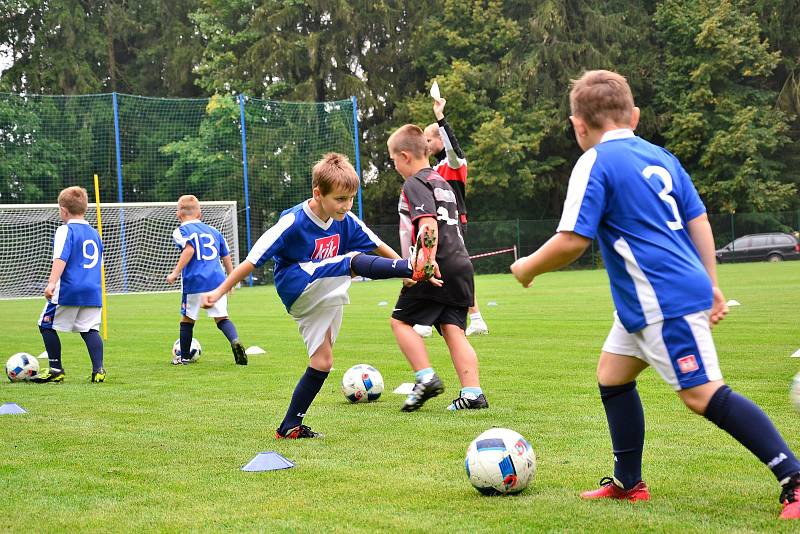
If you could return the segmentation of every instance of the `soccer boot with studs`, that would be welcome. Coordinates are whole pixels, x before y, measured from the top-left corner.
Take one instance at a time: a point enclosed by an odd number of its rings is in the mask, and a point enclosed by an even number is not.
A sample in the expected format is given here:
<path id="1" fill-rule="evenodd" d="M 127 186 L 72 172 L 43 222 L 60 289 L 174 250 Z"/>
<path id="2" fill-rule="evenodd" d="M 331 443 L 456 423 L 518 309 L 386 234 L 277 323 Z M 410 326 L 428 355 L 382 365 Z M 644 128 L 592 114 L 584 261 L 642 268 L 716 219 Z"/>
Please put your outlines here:
<path id="1" fill-rule="evenodd" d="M 465 410 L 485 409 L 489 407 L 488 401 L 483 393 L 477 396 L 461 396 L 454 400 L 452 402 L 447 408 L 449 411 Z"/>
<path id="2" fill-rule="evenodd" d="M 439 395 L 444 392 L 444 385 L 435 372 L 427 381 L 423 382 L 417 381 L 411 393 L 407 396 L 400 410 L 406 412 L 416 411 L 424 404 L 426 400 Z"/>
<path id="3" fill-rule="evenodd" d="M 64 370 L 60 369 L 52 368 L 48 368 L 38 374 L 36 377 L 31 379 L 32 382 L 37 383 L 62 383 L 65 378 L 65 374 Z"/>
<path id="4" fill-rule="evenodd" d="M 231 345 L 232 351 L 236 365 L 248 365 L 248 359 L 246 354 L 245 349 L 241 342 L 237 338 Z"/>
<path id="5" fill-rule="evenodd" d="M 299 425 L 289 430 L 284 434 L 281 433 L 280 429 L 277 429 L 275 435 L 276 439 L 300 439 L 319 438 L 323 436 L 322 434 L 314 431 L 309 427 L 305 425 Z"/>
<path id="6" fill-rule="evenodd" d="M 435 269 L 433 261 L 433 249 L 436 244 L 436 238 L 432 229 L 424 225 L 419 232 L 413 254 L 412 255 L 414 259 L 411 265 L 412 269 L 412 280 L 417 282 L 427 280 L 433 277 L 435 273 Z"/>
<path id="7" fill-rule="evenodd" d="M 626 500 L 631 502 L 640 501 L 646 501 L 650 500 L 650 496 L 649 489 L 643 481 L 640 481 L 630 489 L 625 489 L 618 485 L 612 477 L 603 477 L 600 481 L 600 488 L 596 490 L 585 491 L 580 494 L 581 498 L 589 500 L 607 498 L 611 499 Z"/>
<path id="8" fill-rule="evenodd" d="M 780 519 L 800 519 L 800 473 L 795 473 L 783 486 L 779 499 L 784 508 L 780 515 Z"/>
<path id="9" fill-rule="evenodd" d="M 90 376 L 90 383 L 101 383 L 105 381 L 106 376 L 106 372 L 104 368 L 92 372 Z"/>

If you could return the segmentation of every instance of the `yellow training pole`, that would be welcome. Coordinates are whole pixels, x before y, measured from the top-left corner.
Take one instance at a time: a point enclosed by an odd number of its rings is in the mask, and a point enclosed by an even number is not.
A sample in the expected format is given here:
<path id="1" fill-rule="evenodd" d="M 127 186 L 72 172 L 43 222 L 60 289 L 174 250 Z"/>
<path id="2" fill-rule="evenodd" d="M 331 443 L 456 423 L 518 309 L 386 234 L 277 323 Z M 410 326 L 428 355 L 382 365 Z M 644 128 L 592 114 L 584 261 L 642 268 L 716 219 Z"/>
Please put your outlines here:
<path id="1" fill-rule="evenodd" d="M 102 317 L 103 339 L 107 341 L 107 315 L 106 310 L 107 306 L 106 299 L 106 289 L 104 263 L 104 253 L 103 256 L 103 260 L 101 263 L 101 279 L 102 301 Z M 94 183 L 96 203 L 97 218 L 98 232 L 102 241 L 102 228 L 101 213 L 98 175 L 94 173 Z"/>

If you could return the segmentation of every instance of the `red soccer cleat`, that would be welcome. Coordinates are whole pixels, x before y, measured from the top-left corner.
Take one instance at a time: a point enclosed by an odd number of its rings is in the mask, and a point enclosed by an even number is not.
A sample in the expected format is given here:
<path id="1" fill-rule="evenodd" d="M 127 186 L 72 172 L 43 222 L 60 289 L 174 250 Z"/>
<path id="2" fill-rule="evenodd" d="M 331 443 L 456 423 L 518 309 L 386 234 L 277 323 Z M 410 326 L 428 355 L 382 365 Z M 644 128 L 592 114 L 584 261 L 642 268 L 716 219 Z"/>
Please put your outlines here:
<path id="1" fill-rule="evenodd" d="M 800 473 L 793 476 L 783 487 L 780 497 L 780 501 L 783 505 L 783 509 L 780 515 L 780 519 L 800 519 Z"/>
<path id="2" fill-rule="evenodd" d="M 646 501 L 650 500 L 650 496 L 649 489 L 643 481 L 639 481 L 635 486 L 627 490 L 617 485 L 612 477 L 605 477 L 600 480 L 601 489 L 586 491 L 581 493 L 581 498 L 589 500 L 607 498 L 612 499 L 627 500 L 631 502 L 640 501 Z"/>
<path id="3" fill-rule="evenodd" d="M 412 271 L 412 280 L 417 282 L 430 279 L 435 275 L 435 269 L 432 258 L 433 249 L 436 244 L 436 239 L 432 230 L 425 226 L 420 231 L 417 237 L 413 256 Z"/>
<path id="4" fill-rule="evenodd" d="M 284 434 L 281 434 L 280 429 L 276 430 L 275 439 L 298 439 L 317 438 L 322 436 L 322 434 L 316 432 L 306 425 L 299 425 L 291 429 Z"/>

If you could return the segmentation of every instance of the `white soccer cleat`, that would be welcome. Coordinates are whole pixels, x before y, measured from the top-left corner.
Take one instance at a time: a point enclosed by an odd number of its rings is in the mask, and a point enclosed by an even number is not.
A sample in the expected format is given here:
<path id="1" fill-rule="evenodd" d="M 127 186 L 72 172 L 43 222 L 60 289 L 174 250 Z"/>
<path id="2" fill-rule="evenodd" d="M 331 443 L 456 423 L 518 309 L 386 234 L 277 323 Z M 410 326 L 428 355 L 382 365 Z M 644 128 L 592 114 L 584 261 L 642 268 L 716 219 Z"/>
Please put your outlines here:
<path id="1" fill-rule="evenodd" d="M 428 338 L 432 336 L 432 326 L 428 325 L 422 325 L 416 324 L 418 325 L 414 325 L 413 329 L 420 337 L 424 338 Z"/>
<path id="2" fill-rule="evenodd" d="M 466 336 L 477 335 L 489 335 L 489 330 L 487 324 L 482 320 L 478 320 L 476 321 L 472 321 L 466 330 Z"/>

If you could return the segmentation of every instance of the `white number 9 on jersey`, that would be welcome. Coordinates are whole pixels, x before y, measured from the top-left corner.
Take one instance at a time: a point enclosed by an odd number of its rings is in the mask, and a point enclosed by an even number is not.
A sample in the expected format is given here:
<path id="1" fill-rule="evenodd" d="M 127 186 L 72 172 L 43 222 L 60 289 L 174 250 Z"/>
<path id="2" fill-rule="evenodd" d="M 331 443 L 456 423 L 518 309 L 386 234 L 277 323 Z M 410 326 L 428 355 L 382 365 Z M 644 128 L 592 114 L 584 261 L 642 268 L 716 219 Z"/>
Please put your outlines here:
<path id="1" fill-rule="evenodd" d="M 99 251 L 99 247 L 95 241 L 91 240 L 84 240 L 82 244 L 82 250 L 84 258 L 89 262 L 83 264 L 83 268 L 90 269 L 96 266 L 99 260 L 100 255 Z"/>
<path id="2" fill-rule="evenodd" d="M 674 220 L 670 220 L 666 221 L 668 226 L 671 230 L 679 230 L 683 228 L 682 222 L 676 201 L 670 194 L 672 192 L 673 182 L 672 178 L 668 171 L 664 168 L 659 166 L 648 166 L 642 172 L 643 177 L 649 180 L 653 175 L 657 175 L 662 181 L 665 187 L 657 194 L 661 199 L 670 206 L 673 214 Z"/>

